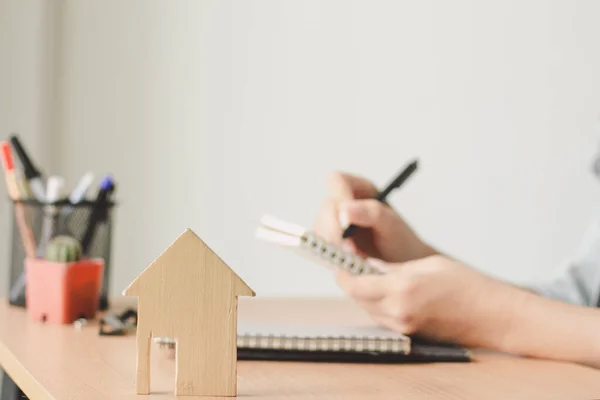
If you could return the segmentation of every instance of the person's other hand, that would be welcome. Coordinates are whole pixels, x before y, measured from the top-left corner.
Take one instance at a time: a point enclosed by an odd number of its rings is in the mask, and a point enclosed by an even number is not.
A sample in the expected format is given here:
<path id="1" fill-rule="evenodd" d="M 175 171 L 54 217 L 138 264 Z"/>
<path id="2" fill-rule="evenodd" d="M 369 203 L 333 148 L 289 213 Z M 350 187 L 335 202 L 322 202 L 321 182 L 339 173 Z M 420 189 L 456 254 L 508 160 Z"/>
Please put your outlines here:
<path id="1" fill-rule="evenodd" d="M 421 259 L 393 265 L 383 263 L 383 269 L 389 270 L 388 274 L 381 275 L 353 276 L 343 270 L 336 271 L 336 279 L 343 291 L 369 313 L 373 320 L 390 329 L 405 334 L 417 334 L 431 339 L 444 340 L 474 346 L 495 346 L 502 342 L 506 333 L 510 328 L 513 317 L 528 298 L 525 292 L 500 281 L 493 279 L 462 264 L 442 256 L 432 256 Z"/>
<path id="2" fill-rule="evenodd" d="M 328 196 L 322 205 L 314 225 L 313 229 L 316 234 L 331 242 L 342 245 L 348 249 L 364 257 L 373 257 L 389 262 L 402 262 L 417 259 L 436 254 L 435 250 L 423 242 L 397 212 L 387 205 L 372 198 L 377 195 L 377 190 L 373 184 L 364 178 L 343 173 L 337 172 L 330 175 L 328 182 Z M 361 226 L 354 236 L 342 241 L 341 237 L 344 228 L 350 224 Z"/>

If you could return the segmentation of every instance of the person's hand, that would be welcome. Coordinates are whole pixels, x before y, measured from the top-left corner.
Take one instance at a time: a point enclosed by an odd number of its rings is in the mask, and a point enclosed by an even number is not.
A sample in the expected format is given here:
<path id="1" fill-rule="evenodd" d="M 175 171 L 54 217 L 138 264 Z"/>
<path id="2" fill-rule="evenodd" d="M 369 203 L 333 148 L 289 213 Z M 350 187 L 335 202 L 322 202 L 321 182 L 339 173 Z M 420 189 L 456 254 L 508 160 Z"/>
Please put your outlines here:
<path id="1" fill-rule="evenodd" d="M 486 276 L 460 263 L 441 256 L 430 256 L 422 259 L 396 264 L 381 263 L 389 273 L 382 275 L 354 276 L 342 270 L 336 272 L 336 278 L 339 285 L 345 293 L 367 311 L 374 321 L 394 331 L 406 334 L 415 334 L 432 339 L 449 341 L 472 346 L 499 346 L 510 328 L 513 318 L 530 294 L 517 288 Z"/>
<path id="2" fill-rule="evenodd" d="M 322 205 L 313 229 L 316 234 L 333 243 L 340 244 L 350 250 L 364 257 L 373 257 L 390 262 L 402 262 L 417 259 L 436 254 L 435 250 L 423 242 L 397 212 L 388 205 L 384 204 L 372 198 L 377 194 L 377 190 L 372 183 L 360 177 L 337 172 L 330 175 L 328 182 L 328 197 Z M 350 224 L 361 226 L 353 237 L 342 241 L 343 229 Z"/>

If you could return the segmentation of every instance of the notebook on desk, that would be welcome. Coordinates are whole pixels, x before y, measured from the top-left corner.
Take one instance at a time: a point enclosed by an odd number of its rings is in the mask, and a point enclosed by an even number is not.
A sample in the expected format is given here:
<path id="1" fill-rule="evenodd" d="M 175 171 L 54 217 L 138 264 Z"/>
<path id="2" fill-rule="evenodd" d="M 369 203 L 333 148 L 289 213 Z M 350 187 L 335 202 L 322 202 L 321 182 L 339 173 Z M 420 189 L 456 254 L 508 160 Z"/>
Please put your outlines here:
<path id="1" fill-rule="evenodd" d="M 454 345 L 428 342 L 374 326 L 354 327 L 348 326 L 252 323 L 240 321 L 238 325 L 237 347 L 239 360 L 292 361 L 321 362 L 378 363 L 387 363 L 466 362 L 470 361 L 469 350 Z M 154 341 L 164 347 L 174 349 L 175 341 L 165 338 L 154 338 Z"/>

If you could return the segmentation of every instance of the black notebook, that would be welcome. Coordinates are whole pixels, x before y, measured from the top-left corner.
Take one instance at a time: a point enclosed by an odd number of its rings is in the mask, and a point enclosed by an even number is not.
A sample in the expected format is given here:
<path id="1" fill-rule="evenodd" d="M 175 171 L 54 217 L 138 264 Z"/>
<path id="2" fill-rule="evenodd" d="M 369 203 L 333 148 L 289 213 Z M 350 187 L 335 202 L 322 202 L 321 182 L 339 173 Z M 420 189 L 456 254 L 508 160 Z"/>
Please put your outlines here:
<path id="1" fill-rule="evenodd" d="M 466 349 L 452 344 L 431 342 L 397 333 L 386 329 L 374 326 L 354 327 L 344 326 L 277 324 L 263 324 L 238 322 L 238 360 L 293 361 L 318 362 L 380 363 L 471 362 L 470 352 Z M 174 348 L 176 342 L 166 338 L 155 338 L 154 341 L 164 346 Z"/>

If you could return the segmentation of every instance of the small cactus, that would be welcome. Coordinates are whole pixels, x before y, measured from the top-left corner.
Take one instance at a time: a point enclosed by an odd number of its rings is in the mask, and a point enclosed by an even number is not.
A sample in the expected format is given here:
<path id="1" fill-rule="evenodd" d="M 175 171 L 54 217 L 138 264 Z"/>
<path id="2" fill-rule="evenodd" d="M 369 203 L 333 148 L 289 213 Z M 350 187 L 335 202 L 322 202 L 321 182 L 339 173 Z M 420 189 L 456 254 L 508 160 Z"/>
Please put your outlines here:
<path id="1" fill-rule="evenodd" d="M 54 237 L 50 240 L 46 248 L 45 255 L 45 259 L 49 261 L 60 262 L 71 262 L 80 261 L 82 254 L 82 248 L 80 242 L 76 239 L 69 236 L 62 235 Z"/>

